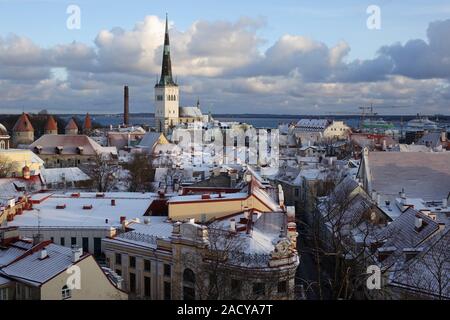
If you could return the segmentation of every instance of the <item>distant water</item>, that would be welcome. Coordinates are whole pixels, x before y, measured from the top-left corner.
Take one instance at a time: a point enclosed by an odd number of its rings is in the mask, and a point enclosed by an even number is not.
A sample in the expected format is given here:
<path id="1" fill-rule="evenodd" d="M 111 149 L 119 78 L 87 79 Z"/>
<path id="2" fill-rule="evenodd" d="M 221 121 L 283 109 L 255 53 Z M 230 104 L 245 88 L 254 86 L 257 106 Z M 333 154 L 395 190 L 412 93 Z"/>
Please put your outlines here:
<path id="1" fill-rule="evenodd" d="M 229 117 L 214 117 L 216 120 L 228 122 L 241 122 L 250 124 L 257 128 L 277 128 L 279 124 L 283 124 L 295 122 L 304 117 L 300 115 L 296 118 L 292 117 L 241 117 L 237 116 Z M 117 126 L 123 123 L 123 119 L 122 115 L 93 115 L 91 116 L 93 120 L 103 126 L 107 127 L 111 125 Z M 132 115 L 130 117 L 130 123 L 134 125 L 143 125 L 153 127 L 155 126 L 155 118 L 151 115 Z M 325 118 L 343 121 L 348 125 L 353 128 L 359 127 L 360 121 L 360 117 L 347 117 L 343 116 L 335 117 L 330 116 L 324 117 L 319 116 L 316 118 Z M 413 116 L 403 119 L 403 124 L 399 117 L 391 117 L 387 116 L 383 118 L 387 121 L 393 123 L 396 129 L 400 130 L 402 126 L 406 126 L 408 121 L 414 118 Z M 441 119 L 440 123 L 447 127 L 450 122 L 449 118 L 445 117 L 445 119 Z M 70 118 L 70 116 L 60 116 L 66 120 Z M 78 118 L 83 119 L 84 116 L 79 115 Z"/>

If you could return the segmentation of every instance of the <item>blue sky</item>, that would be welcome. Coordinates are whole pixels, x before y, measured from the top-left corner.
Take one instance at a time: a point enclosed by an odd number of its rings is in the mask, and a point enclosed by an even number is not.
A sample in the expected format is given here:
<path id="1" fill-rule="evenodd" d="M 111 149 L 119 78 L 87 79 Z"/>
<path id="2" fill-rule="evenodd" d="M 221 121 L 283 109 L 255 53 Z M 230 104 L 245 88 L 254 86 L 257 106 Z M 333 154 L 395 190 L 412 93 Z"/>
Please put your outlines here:
<path id="1" fill-rule="evenodd" d="M 43 50 L 76 42 L 100 51 L 96 40 L 100 31 L 118 27 L 126 31 L 131 31 L 148 16 L 157 16 L 162 19 L 167 11 L 172 24 L 172 31 L 187 36 L 197 20 L 207 22 L 206 28 L 220 22 L 236 23 L 239 19 L 246 18 L 253 20 L 258 26 L 251 25 L 253 34 L 258 40 L 251 50 L 256 49 L 262 57 L 286 35 L 293 35 L 307 38 L 324 45 L 330 49 L 344 41 L 349 51 L 342 57 L 342 62 L 365 61 L 377 60 L 379 48 L 399 42 L 404 45 L 410 40 L 419 39 L 427 42 L 427 28 L 432 21 L 442 21 L 450 18 L 450 2 L 446 1 L 395 1 L 391 0 L 365 1 L 307 1 L 291 0 L 265 1 L 209 1 L 203 0 L 181 1 L 139 0 L 117 1 L 93 0 L 64 1 L 50 0 L 44 1 L 0 0 L 0 39 L 5 39 L 13 34 L 31 40 L 33 44 Z M 67 18 L 66 9 L 69 4 L 77 4 L 81 9 L 81 30 L 69 30 L 65 27 Z M 381 30 L 369 30 L 366 26 L 367 13 L 366 8 L 373 3 L 381 8 Z M 186 81 L 199 82 L 206 76 L 219 80 L 227 78 L 229 73 L 236 74 L 222 67 L 220 74 L 192 74 L 180 72 Z M 269 74 L 254 74 L 247 70 L 238 72 L 241 82 L 254 77 L 267 84 Z M 307 110 L 307 104 L 325 105 L 328 111 L 332 107 L 329 101 L 325 102 L 319 97 L 315 99 L 304 99 L 296 104 L 302 104 L 302 110 Z M 186 92 L 186 103 L 192 103 L 196 96 L 206 92 L 192 92 L 189 87 Z M 295 112 L 294 101 L 283 101 L 279 99 L 277 103 L 291 104 L 284 112 Z M 320 80 L 325 83 L 339 82 L 328 77 L 326 81 L 315 79 L 308 80 L 312 87 Z M 445 75 L 440 77 L 439 85 L 445 89 L 448 79 Z M 241 98 L 228 96 L 227 103 L 237 103 Z M 139 112 L 145 109 L 143 101 L 149 97 L 142 96 L 139 105 Z M 60 66 L 52 65 L 52 74 L 58 74 Z M 34 104 L 22 97 L 20 101 L 30 107 Z M 182 59 L 173 56 L 175 67 Z M 212 101 L 210 106 L 219 108 L 217 101 Z M 270 76 L 280 76 L 280 73 L 270 71 Z M 298 70 L 301 75 L 302 69 L 298 66 L 289 71 Z M 70 73 L 71 69 L 63 65 L 60 67 Z M 292 77 L 292 72 L 286 72 L 285 77 Z M 10 99 L 7 105 L 15 104 L 14 99 Z M 423 80 L 423 76 L 417 76 L 414 80 Z M 255 101 L 247 95 L 247 101 Z M 205 89 L 205 84 L 197 87 Z M 215 100 L 206 96 L 206 100 Z M 267 107 L 260 112 L 266 112 Z"/>
<path id="2" fill-rule="evenodd" d="M 404 42 L 412 38 L 425 38 L 426 27 L 430 21 L 449 18 L 450 14 L 450 3 L 446 1 L 422 1 L 412 0 L 404 1 L 394 0 L 363 1 L 359 0 L 325 1 L 280 0 L 276 1 L 235 0 L 221 1 L 199 0 L 184 1 L 170 0 L 130 0 L 126 1 L 86 0 L 71 1 L 49 0 L 0 0 L 0 28 L 3 34 L 11 32 L 30 37 L 36 42 L 44 46 L 73 41 L 92 42 L 100 29 L 110 29 L 117 26 L 125 28 L 130 28 L 145 16 L 151 14 L 163 17 L 167 11 L 178 29 L 184 30 L 197 20 L 227 20 L 231 21 L 243 16 L 254 17 L 264 17 L 268 23 L 259 33 L 270 43 L 286 33 L 301 34 L 323 41 L 330 46 L 340 40 L 346 40 L 352 48 L 351 58 L 371 58 L 380 46 L 398 41 Z M 79 5 L 82 11 L 82 29 L 75 31 L 65 29 L 65 23 L 67 16 L 65 10 L 69 4 Z M 372 4 L 378 5 L 382 10 L 382 29 L 377 32 L 366 29 L 366 8 Z"/>

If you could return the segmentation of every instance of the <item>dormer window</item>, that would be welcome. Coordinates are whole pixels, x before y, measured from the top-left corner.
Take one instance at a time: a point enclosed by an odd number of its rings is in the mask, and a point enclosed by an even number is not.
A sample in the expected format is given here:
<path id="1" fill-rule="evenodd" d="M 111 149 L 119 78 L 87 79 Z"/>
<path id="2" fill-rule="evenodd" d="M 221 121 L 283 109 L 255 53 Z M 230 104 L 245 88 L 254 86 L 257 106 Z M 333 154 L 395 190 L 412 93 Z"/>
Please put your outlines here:
<path id="1" fill-rule="evenodd" d="M 62 154 L 64 147 L 62 146 L 57 146 L 55 149 L 56 153 L 58 154 Z"/>
<path id="2" fill-rule="evenodd" d="M 34 149 L 35 153 L 40 154 L 42 150 L 42 146 L 38 145 L 37 147 L 36 145 Z"/>
<path id="3" fill-rule="evenodd" d="M 83 155 L 84 150 L 85 149 L 81 146 L 78 146 L 77 149 L 77 153 L 81 155 L 82 153 Z"/>

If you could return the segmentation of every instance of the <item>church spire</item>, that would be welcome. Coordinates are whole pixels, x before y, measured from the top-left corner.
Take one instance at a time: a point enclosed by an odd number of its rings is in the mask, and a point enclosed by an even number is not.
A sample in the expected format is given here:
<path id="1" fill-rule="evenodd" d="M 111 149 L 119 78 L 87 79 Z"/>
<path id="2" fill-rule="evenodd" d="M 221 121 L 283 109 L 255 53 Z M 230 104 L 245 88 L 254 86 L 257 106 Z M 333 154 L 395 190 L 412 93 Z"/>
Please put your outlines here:
<path id="1" fill-rule="evenodd" d="M 177 84 L 173 81 L 171 64 L 170 49 L 169 31 L 168 28 L 168 16 L 166 12 L 165 36 L 164 43 L 164 49 L 163 53 L 162 66 L 161 77 L 158 85 L 161 86 L 171 85 L 175 85 Z"/>

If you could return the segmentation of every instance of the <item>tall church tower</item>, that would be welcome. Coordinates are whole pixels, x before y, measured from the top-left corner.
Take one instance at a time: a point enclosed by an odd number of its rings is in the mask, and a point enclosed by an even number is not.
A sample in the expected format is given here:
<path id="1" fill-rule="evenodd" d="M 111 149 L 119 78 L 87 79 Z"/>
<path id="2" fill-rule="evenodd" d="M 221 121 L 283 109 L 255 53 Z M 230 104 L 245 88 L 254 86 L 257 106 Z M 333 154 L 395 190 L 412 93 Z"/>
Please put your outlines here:
<path id="1" fill-rule="evenodd" d="M 161 78 L 155 86 L 155 118 L 157 131 L 166 133 L 173 126 L 179 123 L 179 88 L 173 79 L 172 74 L 170 51 L 170 45 L 168 27 L 168 18 L 166 14 L 165 38 L 162 64 Z"/>

